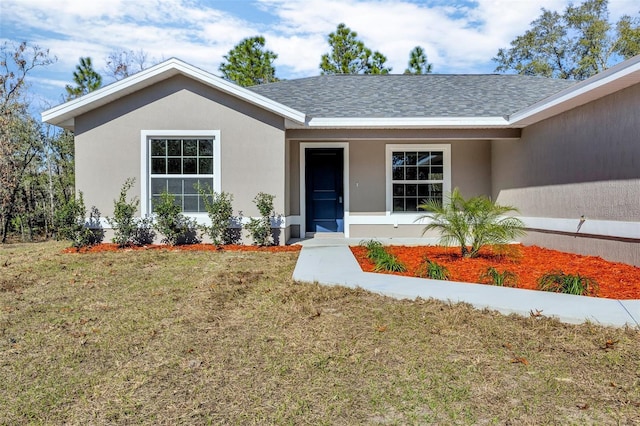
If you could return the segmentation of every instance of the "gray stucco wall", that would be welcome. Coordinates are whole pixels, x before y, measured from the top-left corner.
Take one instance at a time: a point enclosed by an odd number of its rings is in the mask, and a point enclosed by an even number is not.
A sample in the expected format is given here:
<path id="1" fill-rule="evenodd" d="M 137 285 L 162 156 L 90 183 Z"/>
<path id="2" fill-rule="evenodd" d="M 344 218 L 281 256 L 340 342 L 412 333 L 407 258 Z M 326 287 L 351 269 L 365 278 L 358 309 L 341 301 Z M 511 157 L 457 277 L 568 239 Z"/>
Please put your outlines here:
<path id="1" fill-rule="evenodd" d="M 520 209 L 522 216 L 578 219 L 583 216 L 590 220 L 627 221 L 640 223 L 640 85 L 636 85 L 588 104 L 523 129 L 520 141 L 492 141 L 492 193 L 499 203 L 514 205 Z M 582 253 L 599 255 L 611 259 L 640 264 L 640 243 L 618 243 L 623 249 L 614 249 L 615 243 L 598 241 L 592 238 L 530 233 L 524 242 L 549 246 Z"/>
<path id="2" fill-rule="evenodd" d="M 285 154 L 283 118 L 179 75 L 115 101 L 108 105 L 76 118 L 75 144 L 76 154 L 76 188 L 84 193 L 86 206 L 97 206 L 104 216 L 112 214 L 114 200 L 118 195 L 121 186 L 128 177 L 136 177 L 136 184 L 130 194 L 140 196 L 141 130 L 220 130 L 221 148 L 222 190 L 234 195 L 234 209 L 243 211 L 245 216 L 259 215 L 252 201 L 259 190 L 275 195 L 275 208 L 278 213 L 285 213 Z"/>
<path id="3" fill-rule="evenodd" d="M 345 141 L 349 143 L 349 209 L 351 215 L 384 215 L 386 210 L 386 156 L 385 148 L 387 144 L 424 144 L 451 145 L 452 187 L 459 187 L 465 196 L 491 195 L 491 142 L 484 140 L 406 140 L 400 139 L 372 140 L 340 138 L 336 131 L 330 131 L 331 139 Z M 291 190 L 289 197 L 291 215 L 299 214 L 300 196 L 300 142 L 292 139 L 289 143 L 289 186 Z M 422 228 L 418 225 L 400 225 L 396 229 L 391 225 L 354 225 L 350 229 L 357 237 L 364 236 L 370 231 L 369 236 L 389 237 L 400 236 L 419 236 Z M 386 137 L 394 133 L 385 132 Z M 322 139 L 318 139 L 317 143 L 323 143 Z M 303 133 L 298 131 L 297 136 Z"/>
<path id="4" fill-rule="evenodd" d="M 350 179 L 350 210 L 354 213 L 380 213 L 386 211 L 386 182 L 385 145 L 390 144 L 451 144 L 451 172 L 452 188 L 459 187 L 465 196 L 485 195 L 489 196 L 491 189 L 491 162 L 490 141 L 413 141 L 409 142 L 401 141 L 358 140 L 349 142 L 350 163 L 349 167 Z"/>

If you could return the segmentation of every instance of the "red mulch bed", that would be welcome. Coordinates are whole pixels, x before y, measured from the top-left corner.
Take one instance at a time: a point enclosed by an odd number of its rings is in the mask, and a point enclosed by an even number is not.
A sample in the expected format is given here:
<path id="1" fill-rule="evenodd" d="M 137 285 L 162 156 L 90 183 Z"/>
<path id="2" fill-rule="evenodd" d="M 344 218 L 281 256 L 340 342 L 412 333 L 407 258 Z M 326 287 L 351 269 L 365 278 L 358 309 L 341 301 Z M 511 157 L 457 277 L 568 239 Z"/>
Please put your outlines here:
<path id="1" fill-rule="evenodd" d="M 211 244 L 203 244 L 181 245 L 176 246 L 162 245 L 130 246 L 132 247 L 119 248 L 117 244 L 105 243 L 81 248 L 70 247 L 62 251 L 65 253 L 95 253 L 106 252 L 129 251 L 152 250 L 189 251 L 238 251 L 261 252 L 295 252 L 300 251 L 302 247 L 298 245 L 278 246 L 270 246 L 234 245 L 228 245 L 218 246 Z"/>
<path id="2" fill-rule="evenodd" d="M 482 250 L 480 257 L 472 259 L 460 257 L 459 248 L 431 246 L 408 247 L 404 246 L 390 246 L 385 248 L 391 253 L 397 256 L 407 267 L 407 271 L 397 275 L 416 276 L 416 271 L 425 256 L 431 260 L 445 266 L 449 271 L 451 281 L 477 283 L 481 274 L 483 274 L 491 265 L 501 272 L 506 269 L 517 275 L 517 287 L 525 289 L 537 289 L 537 279 L 543 274 L 560 270 L 567 274 L 578 274 L 596 279 L 599 286 L 597 297 L 616 299 L 640 299 L 640 268 L 626 264 L 607 261 L 599 257 L 573 254 L 532 246 L 513 245 L 508 247 L 515 252 L 508 255 L 496 254 L 491 248 Z M 366 256 L 367 251 L 365 247 L 357 246 L 350 248 L 364 272 L 373 272 L 374 265 Z"/>

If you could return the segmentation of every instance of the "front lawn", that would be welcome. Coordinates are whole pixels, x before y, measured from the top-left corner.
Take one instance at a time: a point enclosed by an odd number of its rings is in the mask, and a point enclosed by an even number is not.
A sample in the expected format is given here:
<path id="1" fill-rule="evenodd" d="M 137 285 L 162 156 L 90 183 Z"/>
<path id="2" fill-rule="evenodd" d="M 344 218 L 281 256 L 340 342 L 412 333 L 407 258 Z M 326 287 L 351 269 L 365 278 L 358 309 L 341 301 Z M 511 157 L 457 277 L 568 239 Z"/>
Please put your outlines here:
<path id="1" fill-rule="evenodd" d="M 292 282 L 291 277 L 298 253 L 146 250 L 91 253 L 63 253 L 64 243 L 0 245 L 0 424 L 101 424 L 110 423 L 171 424 L 630 424 L 640 422 L 640 330 L 629 328 L 605 328 L 593 324 L 569 325 L 545 318 L 509 316 L 431 300 L 401 301 L 358 290 Z"/>

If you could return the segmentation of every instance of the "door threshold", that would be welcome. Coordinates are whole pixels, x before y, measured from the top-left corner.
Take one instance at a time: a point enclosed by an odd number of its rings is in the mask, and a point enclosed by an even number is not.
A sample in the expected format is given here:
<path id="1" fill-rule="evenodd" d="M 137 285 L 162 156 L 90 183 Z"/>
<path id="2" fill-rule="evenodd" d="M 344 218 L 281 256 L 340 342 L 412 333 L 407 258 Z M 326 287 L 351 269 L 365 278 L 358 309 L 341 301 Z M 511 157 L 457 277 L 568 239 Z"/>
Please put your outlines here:
<path id="1" fill-rule="evenodd" d="M 345 236 L 344 232 L 307 232 L 305 235 L 306 238 L 345 238 Z"/>

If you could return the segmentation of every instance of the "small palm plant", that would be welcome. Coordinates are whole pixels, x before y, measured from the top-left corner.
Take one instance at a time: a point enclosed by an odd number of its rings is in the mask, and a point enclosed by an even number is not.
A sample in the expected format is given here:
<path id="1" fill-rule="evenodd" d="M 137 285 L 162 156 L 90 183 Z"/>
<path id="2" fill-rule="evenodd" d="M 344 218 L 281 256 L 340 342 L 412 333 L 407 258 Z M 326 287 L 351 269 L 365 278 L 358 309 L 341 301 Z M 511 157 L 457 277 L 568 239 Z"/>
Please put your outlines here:
<path id="1" fill-rule="evenodd" d="M 480 249 L 485 245 L 507 244 L 517 237 L 524 235 L 524 224 L 520 219 L 510 216 L 504 216 L 510 212 L 518 212 L 515 207 L 495 204 L 489 198 L 482 196 L 464 199 L 456 187 L 446 203 L 430 201 L 418 207 L 429 212 L 418 219 L 430 219 L 431 223 L 427 224 L 423 231 L 423 235 L 430 230 L 437 230 L 441 232 L 440 245 L 460 245 L 462 257 L 476 257 Z"/>

